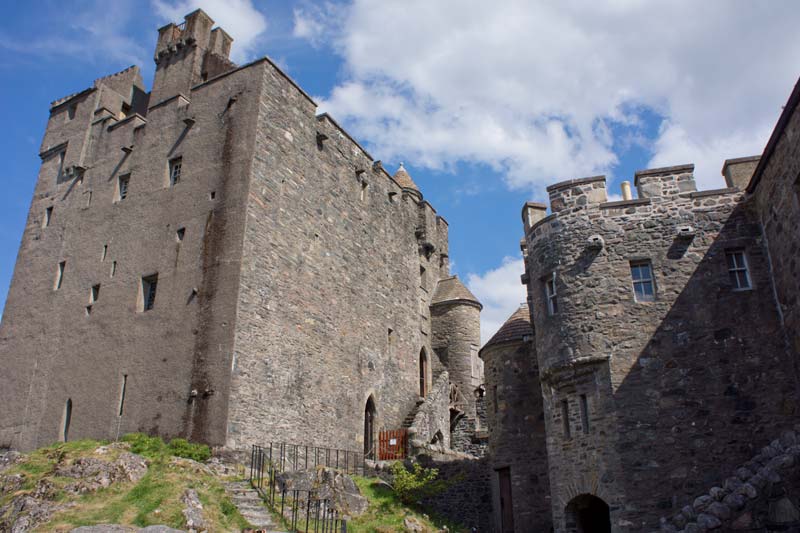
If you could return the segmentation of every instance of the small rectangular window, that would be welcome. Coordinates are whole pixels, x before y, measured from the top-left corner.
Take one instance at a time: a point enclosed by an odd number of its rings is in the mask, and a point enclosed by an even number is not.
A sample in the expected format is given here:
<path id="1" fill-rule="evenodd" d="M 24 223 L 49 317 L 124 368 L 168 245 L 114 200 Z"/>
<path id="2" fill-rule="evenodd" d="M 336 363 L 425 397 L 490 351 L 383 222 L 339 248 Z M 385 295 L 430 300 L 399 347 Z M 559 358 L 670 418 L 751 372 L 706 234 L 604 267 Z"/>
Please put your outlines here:
<path id="1" fill-rule="evenodd" d="M 93 285 L 90 291 L 90 296 L 89 303 L 91 304 L 95 303 L 98 299 L 99 298 L 100 284 Z"/>
<path id="2" fill-rule="evenodd" d="M 120 394 L 119 405 L 118 416 L 122 417 L 123 413 L 126 390 L 127 380 L 128 375 L 123 375 L 123 379 L 122 381 Z"/>
<path id="3" fill-rule="evenodd" d="M 364 202 L 367 198 L 368 183 L 365 181 L 361 181 L 360 197 L 360 201 Z"/>
<path id="4" fill-rule="evenodd" d="M 394 342 L 394 330 L 390 328 L 388 328 L 387 335 L 387 343 L 390 348 L 393 346 Z"/>
<path id="5" fill-rule="evenodd" d="M 60 289 L 62 284 L 66 261 L 61 261 L 58 265 L 57 274 L 54 285 L 54 290 Z"/>
<path id="6" fill-rule="evenodd" d="M 130 175 L 129 173 L 118 177 L 118 184 L 117 188 L 116 201 L 121 201 L 127 198 L 129 190 Z"/>
<path id="7" fill-rule="evenodd" d="M 558 300 L 557 295 L 556 274 L 554 271 L 551 276 L 544 279 L 545 293 L 547 309 L 548 315 L 554 315 L 558 313 Z"/>
<path id="8" fill-rule="evenodd" d="M 567 399 L 561 401 L 562 422 L 563 428 L 564 437 L 568 439 L 571 437 L 570 425 L 569 414 L 569 405 Z"/>
<path id="9" fill-rule="evenodd" d="M 140 311 L 147 311 L 153 309 L 155 301 L 157 288 L 158 276 L 157 274 L 146 276 L 141 278 L 141 300 Z"/>
<path id="10" fill-rule="evenodd" d="M 101 261 L 105 261 L 105 260 L 107 256 L 108 245 L 107 244 L 103 246 Z"/>
<path id="11" fill-rule="evenodd" d="M 181 176 L 182 158 L 178 157 L 169 161 L 169 182 L 170 186 L 174 186 L 180 182 Z"/>
<path id="12" fill-rule="evenodd" d="M 61 183 L 64 179 L 65 176 L 64 173 L 65 151 L 61 151 L 58 155 L 59 160 L 57 172 L 57 183 Z"/>
<path id="13" fill-rule="evenodd" d="M 42 227 L 45 228 L 49 226 L 50 224 L 51 219 L 53 211 L 53 207 L 51 206 L 46 208 L 45 213 L 42 224 Z"/>
<path id="14" fill-rule="evenodd" d="M 83 193 L 85 194 L 86 202 L 86 206 L 87 208 L 91 206 L 92 196 L 92 191 L 90 190 Z"/>
<path id="15" fill-rule="evenodd" d="M 90 316 L 92 311 L 92 305 L 87 305 L 85 308 L 85 314 L 86 316 Z"/>
<path id="16" fill-rule="evenodd" d="M 116 272 L 117 265 L 117 261 L 112 261 L 110 276 L 111 277 L 113 278 Z"/>
<path id="17" fill-rule="evenodd" d="M 176 238 L 178 242 L 180 242 L 184 239 L 185 233 L 185 228 L 179 228 L 176 232 Z"/>
<path id="18" fill-rule="evenodd" d="M 580 412 L 581 416 L 582 428 L 584 433 L 588 433 L 589 431 L 588 403 L 586 394 L 582 394 L 580 397 Z"/>
<path id="19" fill-rule="evenodd" d="M 640 302 L 651 302 L 655 300 L 655 290 L 654 281 L 652 273 L 652 267 L 650 261 L 632 261 L 630 264 L 631 272 L 635 301 Z"/>
<path id="20" fill-rule="evenodd" d="M 67 112 L 67 121 L 72 121 L 75 117 L 76 112 L 77 108 L 77 104 L 73 104 L 68 107 Z"/>
<path id="21" fill-rule="evenodd" d="M 726 250 L 726 260 L 730 279 L 734 290 L 747 290 L 751 289 L 751 282 L 746 257 L 743 249 L 735 249 L 733 250 Z"/>

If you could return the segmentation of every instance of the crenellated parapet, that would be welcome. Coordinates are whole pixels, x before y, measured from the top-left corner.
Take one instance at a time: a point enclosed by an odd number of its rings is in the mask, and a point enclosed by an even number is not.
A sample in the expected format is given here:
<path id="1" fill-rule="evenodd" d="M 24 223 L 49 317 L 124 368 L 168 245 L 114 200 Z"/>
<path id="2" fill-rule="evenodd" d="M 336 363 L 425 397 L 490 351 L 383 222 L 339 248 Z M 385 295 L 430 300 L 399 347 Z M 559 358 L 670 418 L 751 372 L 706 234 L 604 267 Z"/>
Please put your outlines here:
<path id="1" fill-rule="evenodd" d="M 636 500 L 639 510 L 612 511 L 612 522 L 633 521 L 670 500 L 690 497 L 687 463 L 696 468 L 713 463 L 723 448 L 732 462 L 740 451 L 729 443 L 749 438 L 739 423 L 756 404 L 768 412 L 771 403 L 784 401 L 784 391 L 745 386 L 752 404 L 733 403 L 729 383 L 745 383 L 766 371 L 771 382 L 786 382 L 780 371 L 784 349 L 771 290 L 770 269 L 758 220 L 742 188 L 757 163 L 757 158 L 728 159 L 723 170 L 729 188 L 697 192 L 693 164 L 637 171 L 633 180 L 639 197 L 609 202 L 604 176 L 565 181 L 548 187 L 550 214 L 544 204 L 527 202 L 522 210 L 524 275 L 543 396 L 555 529 L 562 532 L 582 494 L 594 494 L 614 509 Z M 688 403 L 720 414 L 711 437 L 686 417 Z M 652 452 L 668 441 L 670 450 L 651 459 Z M 777 412 L 768 425 L 778 427 L 786 421 Z M 631 477 L 645 463 L 652 472 Z M 699 451 L 697 441 L 714 442 Z"/>

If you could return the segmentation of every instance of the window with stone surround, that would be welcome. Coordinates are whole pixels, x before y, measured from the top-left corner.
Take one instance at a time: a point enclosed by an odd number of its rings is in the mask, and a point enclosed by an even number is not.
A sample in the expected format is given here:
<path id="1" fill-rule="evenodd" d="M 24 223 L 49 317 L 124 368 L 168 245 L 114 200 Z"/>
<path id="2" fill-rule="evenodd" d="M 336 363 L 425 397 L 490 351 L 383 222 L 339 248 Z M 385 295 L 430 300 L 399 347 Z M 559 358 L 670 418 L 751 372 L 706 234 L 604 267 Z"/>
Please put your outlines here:
<path id="1" fill-rule="evenodd" d="M 181 178 L 182 162 L 182 157 L 178 157 L 169 161 L 169 185 L 172 187 L 179 183 Z"/>
<path id="2" fill-rule="evenodd" d="M 570 424 L 569 415 L 569 405 L 568 400 L 565 399 L 561 401 L 561 411 L 563 431 L 564 437 L 567 439 L 571 438 Z"/>
<path id="3" fill-rule="evenodd" d="M 57 290 L 61 288 L 66 262 L 61 260 L 58 265 L 56 278 L 54 285 L 54 290 Z"/>
<path id="4" fill-rule="evenodd" d="M 652 271 L 652 266 L 650 260 L 637 260 L 630 262 L 630 266 L 633 286 L 634 296 L 636 302 L 651 302 L 655 300 L 655 286 Z"/>
<path id="5" fill-rule="evenodd" d="M 553 273 L 543 279 L 547 309 L 547 314 L 551 316 L 558 313 L 558 303 L 557 294 L 556 275 L 554 271 Z"/>
<path id="6" fill-rule="evenodd" d="M 728 271 L 730 280 L 734 291 L 750 290 L 752 288 L 746 256 L 743 249 L 730 249 L 725 252 Z"/>
<path id="7" fill-rule="evenodd" d="M 119 176 L 117 182 L 117 188 L 115 196 L 115 202 L 121 201 L 127 198 L 129 189 L 130 177 L 130 173 Z"/>
<path id="8" fill-rule="evenodd" d="M 142 277 L 139 290 L 139 295 L 137 303 L 137 307 L 139 312 L 148 311 L 153 309 L 156 296 L 158 277 L 158 273 Z"/>
<path id="9" fill-rule="evenodd" d="M 582 426 L 583 433 L 588 433 L 590 428 L 589 428 L 588 405 L 587 397 L 585 394 L 581 394 L 579 398 L 580 398 L 580 410 Z"/>
<path id="10" fill-rule="evenodd" d="M 51 206 L 46 208 L 45 213 L 42 224 L 42 227 L 45 228 L 49 226 L 52 217 L 53 209 L 55 209 Z"/>

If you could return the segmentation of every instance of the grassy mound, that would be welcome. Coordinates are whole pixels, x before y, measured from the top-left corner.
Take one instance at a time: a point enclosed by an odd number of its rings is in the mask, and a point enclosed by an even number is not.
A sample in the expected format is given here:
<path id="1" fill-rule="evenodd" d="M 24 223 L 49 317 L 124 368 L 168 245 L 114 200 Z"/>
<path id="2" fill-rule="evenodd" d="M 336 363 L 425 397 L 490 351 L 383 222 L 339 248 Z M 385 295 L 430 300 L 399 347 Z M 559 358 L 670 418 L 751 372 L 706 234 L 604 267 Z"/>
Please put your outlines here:
<path id="1" fill-rule="evenodd" d="M 407 518 L 415 519 L 423 528 L 424 533 L 440 532 L 444 529 L 456 533 L 468 532 L 468 530 L 458 525 L 441 519 L 429 517 L 423 510 L 403 503 L 393 489 L 378 478 L 353 477 L 361 492 L 369 501 L 368 511 L 361 516 L 348 521 L 348 533 L 392 533 L 406 531 L 403 521 Z"/>
<path id="2" fill-rule="evenodd" d="M 207 457 L 207 448 L 182 441 L 166 444 L 160 439 L 137 434 L 125 437 L 124 442 L 108 446 L 107 443 L 89 440 L 61 443 L 46 447 L 24 456 L 23 460 L 4 471 L 3 476 L 22 474 L 25 479 L 19 489 L 7 494 L 0 494 L 0 509 L 16 496 L 33 491 L 44 483 L 54 487 L 54 501 L 66 507 L 54 513 L 47 523 L 39 526 L 35 531 L 68 531 L 77 526 L 113 523 L 143 527 L 156 524 L 164 524 L 178 529 L 183 528 L 185 521 L 182 511 L 187 506 L 180 500 L 188 489 L 194 489 L 203 505 L 203 513 L 210 531 L 237 531 L 249 525 L 228 498 L 223 487 L 223 481 L 207 467 L 192 460 L 177 457 L 175 453 L 198 458 Z M 119 482 L 93 492 L 74 494 L 61 490 L 76 479 L 59 476 L 57 470 L 73 463 L 78 459 L 93 458 L 112 461 L 127 450 L 147 458 L 149 464 L 146 474 L 135 482 Z"/>

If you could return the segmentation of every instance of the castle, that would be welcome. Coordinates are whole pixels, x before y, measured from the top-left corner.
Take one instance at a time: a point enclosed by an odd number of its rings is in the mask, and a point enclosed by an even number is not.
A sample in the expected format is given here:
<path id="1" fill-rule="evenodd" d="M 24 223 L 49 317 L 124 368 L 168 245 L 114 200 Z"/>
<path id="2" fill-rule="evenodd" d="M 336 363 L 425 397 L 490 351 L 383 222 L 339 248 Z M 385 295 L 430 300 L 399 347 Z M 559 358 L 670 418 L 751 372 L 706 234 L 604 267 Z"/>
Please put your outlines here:
<path id="1" fill-rule="evenodd" d="M 238 451 L 269 440 L 360 450 L 374 458 L 379 429 L 408 428 L 414 452 L 454 457 L 477 474 L 456 488 L 452 507 L 480 531 L 525 532 L 790 530 L 800 527 L 800 438 L 797 434 L 800 266 L 800 85 L 796 86 L 762 155 L 724 162 L 725 189 L 696 191 L 692 164 L 636 172 L 637 199 L 624 187 L 622 201 L 609 201 L 603 175 L 550 185 L 550 204 L 524 204 L 522 248 L 528 299 L 480 350 L 480 303 L 449 269 L 447 223 L 426 200 L 402 164 L 392 176 L 327 114 L 316 115 L 316 103 L 267 57 L 239 67 L 228 59 L 232 39 L 200 9 L 159 30 L 153 87 L 148 93 L 136 66 L 98 80 L 88 89 L 53 102 L 40 154 L 42 162 L 0 329 L 0 446 L 28 449 L 55 441 L 88 437 L 114 439 L 133 430 L 187 438 Z"/>
<path id="2" fill-rule="evenodd" d="M 527 202 L 522 211 L 524 234 L 522 243 L 528 299 L 481 351 L 485 362 L 495 531 L 617 532 L 630 531 L 800 531 L 800 473 L 793 467 L 800 458 L 797 432 L 800 320 L 797 301 L 800 290 L 800 81 L 789 99 L 762 156 L 726 160 L 722 169 L 727 188 L 697 192 L 691 165 L 643 170 L 634 175 L 639 198 L 632 197 L 628 183 L 623 183 L 623 201 L 608 201 L 605 176 L 570 180 L 549 186 L 550 205 Z"/>
<path id="3" fill-rule="evenodd" d="M 0 446 L 29 449 L 57 440 L 116 437 L 136 431 L 183 437 L 237 450 L 270 440 L 362 451 L 374 457 L 378 430 L 410 426 L 412 443 L 450 448 L 450 436 L 478 426 L 474 392 L 483 382 L 479 332 L 480 303 L 449 270 L 447 221 L 436 213 L 403 167 L 392 176 L 325 113 L 317 116 L 315 102 L 267 57 L 239 67 L 228 59 L 232 38 L 199 9 L 158 31 L 153 88 L 147 93 L 136 66 L 95 81 L 91 88 L 53 102 L 41 149 L 41 165 L 0 329 Z"/>

